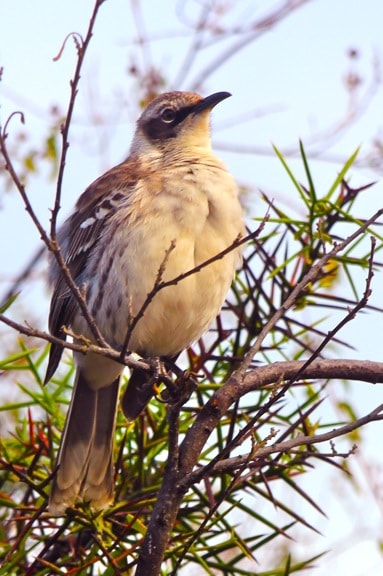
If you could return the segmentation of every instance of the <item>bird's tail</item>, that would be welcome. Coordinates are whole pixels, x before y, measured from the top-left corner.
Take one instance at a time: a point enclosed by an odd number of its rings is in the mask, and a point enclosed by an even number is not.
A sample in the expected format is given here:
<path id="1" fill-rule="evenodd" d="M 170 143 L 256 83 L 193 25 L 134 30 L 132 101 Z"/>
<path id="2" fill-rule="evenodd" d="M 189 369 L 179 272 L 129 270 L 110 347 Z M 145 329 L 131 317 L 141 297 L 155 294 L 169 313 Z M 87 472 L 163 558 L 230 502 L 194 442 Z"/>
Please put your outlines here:
<path id="1" fill-rule="evenodd" d="M 67 416 L 57 461 L 57 471 L 53 481 L 49 502 L 49 509 L 52 514 L 58 515 L 64 513 L 66 509 L 81 501 L 90 503 L 92 509 L 101 509 L 107 506 L 113 498 L 114 479 L 113 468 L 113 446 L 119 383 L 119 377 L 108 387 L 96 389 L 90 387 L 78 368 L 71 402 Z"/>

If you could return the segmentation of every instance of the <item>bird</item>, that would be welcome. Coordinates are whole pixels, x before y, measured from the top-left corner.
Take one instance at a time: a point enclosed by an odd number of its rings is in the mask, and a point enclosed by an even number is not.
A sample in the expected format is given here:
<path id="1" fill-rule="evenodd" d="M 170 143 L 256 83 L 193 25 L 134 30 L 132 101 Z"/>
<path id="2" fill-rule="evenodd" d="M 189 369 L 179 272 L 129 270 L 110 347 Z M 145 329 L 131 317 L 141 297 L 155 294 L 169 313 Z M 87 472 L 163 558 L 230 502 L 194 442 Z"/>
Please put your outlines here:
<path id="1" fill-rule="evenodd" d="M 193 92 L 174 91 L 161 94 L 149 102 L 138 119 L 128 157 L 94 181 L 80 196 L 72 213 L 58 230 L 57 241 L 63 259 L 75 283 L 85 296 L 88 309 L 104 339 L 117 350 L 122 350 L 127 332 L 138 314 L 138 319 L 131 331 L 127 349 L 145 358 L 175 359 L 205 332 L 219 313 L 241 261 L 242 249 L 236 240 L 245 234 L 243 213 L 235 180 L 224 164 L 212 151 L 210 121 L 212 108 L 232 94 L 220 91 L 205 97 Z M 124 369 L 123 364 L 92 352 L 85 353 L 74 351 L 75 375 L 72 395 L 60 443 L 47 509 L 54 515 L 64 515 L 67 509 L 85 502 L 96 512 L 112 504 L 114 491 L 113 449 L 119 394 L 120 377 Z M 54 336 L 65 341 L 69 328 L 75 342 L 96 340 L 57 261 L 51 254 L 49 276 L 53 288 L 49 316 L 49 331 Z M 154 393 L 147 385 L 148 375 L 143 370 L 133 369 L 121 402 L 124 415 L 131 421 L 139 415 Z M 150 302 L 146 302 L 148 294 L 154 289 L 161 271 L 161 281 L 171 281 L 212 258 L 212 262 L 179 281 L 156 292 Z M 45 382 L 52 378 L 60 362 L 63 346 L 54 342 L 51 346 Z M 214 261 L 213 257 L 232 246 L 232 250 Z"/>

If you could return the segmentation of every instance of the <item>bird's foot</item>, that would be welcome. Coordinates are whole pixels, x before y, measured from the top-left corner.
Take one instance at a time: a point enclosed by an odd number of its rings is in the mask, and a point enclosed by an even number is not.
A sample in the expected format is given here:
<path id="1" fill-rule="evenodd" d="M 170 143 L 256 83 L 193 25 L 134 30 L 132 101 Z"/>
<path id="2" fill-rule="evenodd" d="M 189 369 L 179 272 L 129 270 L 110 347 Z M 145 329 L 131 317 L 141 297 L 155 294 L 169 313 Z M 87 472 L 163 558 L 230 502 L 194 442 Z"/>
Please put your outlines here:
<path id="1" fill-rule="evenodd" d="M 188 401 L 191 395 L 198 385 L 195 374 L 188 370 L 178 372 L 176 380 L 174 382 L 167 373 L 167 378 L 163 382 L 166 387 L 161 393 L 159 399 L 160 401 L 174 405 L 182 405 Z"/>

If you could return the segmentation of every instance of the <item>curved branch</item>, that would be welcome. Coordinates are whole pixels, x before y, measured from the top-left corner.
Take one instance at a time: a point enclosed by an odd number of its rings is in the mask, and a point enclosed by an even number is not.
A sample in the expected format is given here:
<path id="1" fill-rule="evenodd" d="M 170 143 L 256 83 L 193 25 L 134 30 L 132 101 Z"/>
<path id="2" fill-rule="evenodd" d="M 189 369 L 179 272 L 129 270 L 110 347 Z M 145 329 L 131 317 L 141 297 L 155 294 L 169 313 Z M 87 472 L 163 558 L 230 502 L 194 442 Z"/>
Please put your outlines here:
<path id="1" fill-rule="evenodd" d="M 79 34 L 73 34 L 78 54 L 76 66 L 73 78 L 70 83 L 71 91 L 66 119 L 61 128 L 62 138 L 62 148 L 57 181 L 56 192 L 51 218 L 50 237 L 45 230 L 32 206 L 25 189 L 11 161 L 6 144 L 7 130 L 10 121 L 15 114 L 20 114 L 22 123 L 25 117 L 19 112 L 13 112 L 6 122 L 4 129 L 0 131 L 0 151 L 4 158 L 6 168 L 22 198 L 27 211 L 38 231 L 43 241 L 56 260 L 68 286 L 77 302 L 97 343 L 104 348 L 107 344 L 88 309 L 85 297 L 75 282 L 61 254 L 60 247 L 57 242 L 56 225 L 57 218 L 60 207 L 62 185 L 66 161 L 66 155 L 69 144 L 68 139 L 82 67 L 87 49 L 93 34 L 93 30 L 99 8 L 105 0 L 96 0 L 84 41 Z M 60 56 L 65 45 L 66 39 L 56 59 Z"/>

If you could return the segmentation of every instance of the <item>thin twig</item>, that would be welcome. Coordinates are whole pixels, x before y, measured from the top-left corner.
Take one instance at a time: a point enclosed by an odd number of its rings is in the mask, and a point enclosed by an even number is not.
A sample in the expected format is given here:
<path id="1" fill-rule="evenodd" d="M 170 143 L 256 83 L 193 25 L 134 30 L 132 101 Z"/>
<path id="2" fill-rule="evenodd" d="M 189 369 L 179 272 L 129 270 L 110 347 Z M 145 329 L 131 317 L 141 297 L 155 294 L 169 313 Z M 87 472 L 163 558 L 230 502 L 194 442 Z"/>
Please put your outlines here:
<path id="1" fill-rule="evenodd" d="M 298 9 L 304 4 L 311 0 L 287 0 L 282 6 L 279 5 L 273 12 L 252 25 L 252 29 L 247 34 L 242 34 L 240 38 L 233 43 L 230 44 L 226 50 L 223 50 L 204 67 L 200 70 L 196 79 L 191 84 L 191 90 L 197 91 L 205 81 L 209 77 L 214 73 L 238 52 L 250 43 L 255 41 L 261 36 L 272 29 L 280 22 L 294 11 Z"/>
<path id="2" fill-rule="evenodd" d="M 369 423 L 383 420 L 383 403 L 366 415 L 354 421 L 322 434 L 310 435 L 299 434 L 295 437 L 281 442 L 277 442 L 268 446 L 259 448 L 250 460 L 248 455 L 235 456 L 215 463 L 213 467 L 203 468 L 191 473 L 187 478 L 187 485 L 190 486 L 200 481 L 206 474 L 213 475 L 219 473 L 231 473 L 239 468 L 244 467 L 252 469 L 262 467 L 265 463 L 264 459 L 268 456 L 276 453 L 279 454 L 285 453 L 294 454 L 294 449 L 308 445 L 316 445 L 324 442 L 328 442 L 338 437 L 344 436 L 361 427 Z M 350 453 L 345 454 L 332 453 L 332 456 L 347 457 Z"/>
<path id="3" fill-rule="evenodd" d="M 371 285 L 374 274 L 373 269 L 376 241 L 375 237 L 371 237 L 371 250 L 368 262 L 368 274 L 366 280 L 366 285 L 364 293 L 361 299 L 337 325 L 331 330 L 328 333 L 310 357 L 304 364 L 300 370 L 292 379 L 290 383 L 291 384 L 300 378 L 304 372 L 307 366 L 308 366 L 317 358 L 328 343 L 333 342 L 336 335 L 347 323 L 354 319 L 358 312 L 367 306 L 369 298 L 371 294 Z"/>
<path id="4" fill-rule="evenodd" d="M 99 346 L 89 341 L 87 342 L 83 341 L 81 335 L 74 335 L 78 342 L 64 341 L 44 331 L 39 330 L 14 321 L 3 314 L 0 314 L 0 321 L 12 328 L 18 332 L 32 338 L 39 338 L 53 344 L 57 344 L 71 350 L 83 353 L 93 353 L 121 362 L 121 354 L 119 350 L 116 350 L 107 344 L 104 346 Z M 139 358 L 138 354 L 132 353 L 126 353 L 122 363 L 127 366 L 134 368 L 139 368 L 142 370 L 151 370 L 152 368 L 149 362 Z"/>
<path id="5" fill-rule="evenodd" d="M 74 76 L 71 82 L 71 92 L 66 119 L 62 127 L 62 149 L 58 175 L 55 199 L 51 217 L 51 228 L 49 237 L 36 214 L 32 206 L 25 189 L 15 169 L 8 153 L 6 143 L 8 126 L 11 120 L 15 115 L 19 114 L 24 124 L 24 115 L 20 112 L 15 112 L 10 115 L 5 124 L 4 128 L 0 133 L 0 150 L 4 158 L 6 168 L 22 198 L 26 209 L 37 229 L 43 241 L 56 260 L 63 276 L 89 326 L 95 341 L 105 348 L 107 344 L 88 308 L 86 300 L 81 290 L 74 280 L 62 256 L 60 248 L 57 242 L 56 222 L 60 206 L 62 186 L 67 150 L 69 146 L 68 137 L 76 99 L 82 66 L 87 48 L 92 36 L 98 9 L 105 0 L 96 0 L 84 41 L 79 34 L 73 34 L 78 52 L 78 57 Z"/>
<path id="6" fill-rule="evenodd" d="M 81 71 L 85 56 L 87 50 L 92 37 L 96 19 L 100 6 L 106 0 L 96 0 L 89 23 L 87 32 L 84 39 L 77 33 L 72 34 L 76 44 L 78 55 L 74 76 L 70 83 L 70 97 L 65 121 L 61 128 L 62 138 L 62 147 L 58 173 L 55 199 L 51 217 L 51 237 L 52 241 L 56 241 L 56 226 L 58 213 L 60 209 L 62 186 L 66 162 L 66 157 L 69 146 L 69 142 L 68 138 L 73 115 L 76 98 L 78 91 L 78 87 L 81 75 Z M 64 46 L 67 39 L 64 40 Z"/>
<path id="7" fill-rule="evenodd" d="M 160 289 L 162 282 L 163 275 L 171 253 L 176 247 L 176 241 L 172 240 L 169 247 L 165 252 L 164 258 L 159 267 L 153 288 L 149 293 L 145 299 L 143 304 L 136 315 L 131 322 L 128 322 L 128 329 L 122 346 L 121 353 L 121 358 L 123 359 L 127 351 L 131 335 L 135 327 L 144 314 L 148 306 L 156 294 Z"/>
<path id="8" fill-rule="evenodd" d="M 333 249 L 323 256 L 316 264 L 311 267 L 302 279 L 292 290 L 286 300 L 263 327 L 255 342 L 246 355 L 240 367 L 237 372 L 237 377 L 243 378 L 251 364 L 255 355 L 259 351 L 264 340 L 277 323 L 294 304 L 301 294 L 310 283 L 315 281 L 322 273 L 323 269 L 328 262 L 335 257 L 338 253 L 342 251 L 369 228 L 373 223 L 381 217 L 383 213 L 383 209 L 380 209 L 370 218 L 363 223 L 356 231 L 341 242 L 335 245 Z"/>

